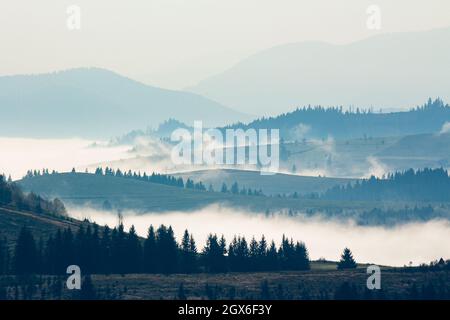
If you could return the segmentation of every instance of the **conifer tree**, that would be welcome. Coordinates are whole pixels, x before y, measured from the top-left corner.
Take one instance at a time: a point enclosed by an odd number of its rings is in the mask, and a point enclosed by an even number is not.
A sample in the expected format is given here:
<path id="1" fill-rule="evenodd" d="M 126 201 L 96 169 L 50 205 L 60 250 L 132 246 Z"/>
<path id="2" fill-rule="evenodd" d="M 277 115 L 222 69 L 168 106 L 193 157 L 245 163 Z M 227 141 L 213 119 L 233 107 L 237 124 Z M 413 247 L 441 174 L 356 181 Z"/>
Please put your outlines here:
<path id="1" fill-rule="evenodd" d="M 345 248 L 342 255 L 341 254 L 341 259 L 338 264 L 337 268 L 340 270 L 347 269 L 353 269 L 357 267 L 357 265 L 350 250 L 351 249 Z"/>
<path id="2" fill-rule="evenodd" d="M 143 261 L 144 265 L 144 271 L 147 273 L 156 273 L 157 269 L 157 256 L 156 237 L 154 229 L 155 228 L 151 225 L 149 228 L 148 232 L 147 237 L 144 243 L 144 257 Z"/>
<path id="3" fill-rule="evenodd" d="M 135 229 L 134 225 L 132 225 L 127 236 L 126 243 L 126 257 L 127 255 L 126 264 L 126 273 L 137 273 L 141 271 L 142 249 L 140 241 Z"/>
<path id="4" fill-rule="evenodd" d="M 21 275 L 26 274 L 31 274 L 37 272 L 38 259 L 38 255 L 35 241 L 33 236 L 29 230 L 25 227 L 23 227 L 20 232 L 19 236 L 16 243 L 14 258 L 14 268 L 15 274 Z"/>
<path id="5" fill-rule="evenodd" d="M 195 242 L 191 234 L 190 236 L 188 230 L 185 230 L 182 240 L 181 247 L 181 255 L 180 268 L 183 272 L 187 273 L 191 273 L 195 272 L 197 268 L 196 263 L 197 255 Z"/>

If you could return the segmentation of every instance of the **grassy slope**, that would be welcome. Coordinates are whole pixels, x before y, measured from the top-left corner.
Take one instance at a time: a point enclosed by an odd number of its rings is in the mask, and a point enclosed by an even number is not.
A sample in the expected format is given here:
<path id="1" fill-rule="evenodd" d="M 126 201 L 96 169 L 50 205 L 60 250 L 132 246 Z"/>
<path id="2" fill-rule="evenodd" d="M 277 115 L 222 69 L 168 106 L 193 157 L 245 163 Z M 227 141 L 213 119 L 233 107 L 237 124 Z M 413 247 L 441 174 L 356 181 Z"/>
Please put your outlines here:
<path id="1" fill-rule="evenodd" d="M 450 167 L 450 133 L 444 134 L 426 134 L 407 136 L 402 138 L 395 144 L 381 151 L 377 155 L 384 163 L 393 168 L 400 169 L 404 169 L 404 163 L 408 163 L 409 166 L 414 168 L 433 167 L 442 167 L 446 168 Z"/>
<path id="2" fill-rule="evenodd" d="M 14 241 L 19 233 L 21 228 L 25 226 L 30 229 L 37 239 L 41 237 L 46 238 L 51 234 L 55 233 L 59 229 L 63 229 L 69 227 L 73 230 L 77 230 L 83 222 L 73 219 L 63 217 L 59 217 L 41 214 L 38 215 L 30 212 L 22 211 L 5 207 L 0 207 L 0 235 L 5 237 L 10 241 Z"/>
<path id="3" fill-rule="evenodd" d="M 230 188 L 234 182 L 238 182 L 239 186 L 258 190 L 262 189 L 263 193 L 267 195 L 286 194 L 291 194 L 295 191 L 300 194 L 308 194 L 314 192 L 322 192 L 336 185 L 346 184 L 354 180 L 349 179 L 303 176 L 285 174 L 265 175 L 261 175 L 259 171 L 253 171 L 226 169 L 219 169 L 215 170 L 202 170 L 175 174 L 173 175 L 182 177 L 185 181 L 188 177 L 196 182 L 200 181 L 208 185 L 212 183 L 214 190 L 220 190 L 224 181 Z"/>
<path id="4" fill-rule="evenodd" d="M 203 191 L 189 190 L 130 179 L 81 173 L 64 173 L 24 179 L 18 182 L 25 191 L 31 191 L 49 197 L 58 197 L 66 203 L 81 205 L 90 204 L 94 206 L 102 206 L 106 200 L 116 208 L 127 209 L 134 209 L 142 212 L 147 211 L 193 210 L 213 204 L 219 204 L 263 212 L 267 210 L 293 209 L 298 210 L 307 209 L 324 210 L 328 208 L 341 208 L 360 209 L 380 207 L 380 203 L 352 202 L 289 199 L 269 197 L 245 196 Z M 391 205 L 402 207 L 402 203 L 395 203 Z"/>

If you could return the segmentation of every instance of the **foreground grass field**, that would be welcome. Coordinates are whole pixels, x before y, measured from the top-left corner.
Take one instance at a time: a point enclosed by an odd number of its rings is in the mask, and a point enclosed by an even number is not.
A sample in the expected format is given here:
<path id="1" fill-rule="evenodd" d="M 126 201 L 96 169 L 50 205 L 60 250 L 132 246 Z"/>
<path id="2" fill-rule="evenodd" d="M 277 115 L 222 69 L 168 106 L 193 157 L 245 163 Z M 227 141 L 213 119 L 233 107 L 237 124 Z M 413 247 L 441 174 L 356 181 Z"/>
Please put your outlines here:
<path id="1" fill-rule="evenodd" d="M 354 270 L 339 271 L 335 269 L 335 263 L 324 263 L 314 262 L 310 271 L 298 272 L 246 273 L 171 275 L 136 274 L 128 275 L 95 275 L 91 277 L 94 295 L 90 291 L 91 298 L 104 299 L 146 300 L 177 299 L 280 299 L 286 300 L 323 299 L 450 299 L 450 279 L 448 271 L 420 271 L 410 268 L 382 268 L 381 277 L 381 290 L 366 290 L 366 283 L 368 275 L 362 266 Z M 8 298 L 55 299 L 80 299 L 79 292 L 66 290 L 65 285 L 66 278 L 45 276 L 36 278 L 34 288 L 29 288 L 31 281 L 27 280 L 26 285 L 22 288 L 19 280 L 13 277 L 2 276 L 0 280 L 0 286 L 8 293 Z M 27 297 L 27 292 L 32 294 Z"/>

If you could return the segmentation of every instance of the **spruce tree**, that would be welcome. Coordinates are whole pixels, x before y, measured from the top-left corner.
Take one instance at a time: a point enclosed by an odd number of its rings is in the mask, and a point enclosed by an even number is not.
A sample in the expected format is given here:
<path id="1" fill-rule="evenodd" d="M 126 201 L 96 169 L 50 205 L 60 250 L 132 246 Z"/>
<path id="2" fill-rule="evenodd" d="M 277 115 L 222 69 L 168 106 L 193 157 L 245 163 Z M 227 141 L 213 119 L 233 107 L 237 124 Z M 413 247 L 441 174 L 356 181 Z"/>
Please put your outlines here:
<path id="1" fill-rule="evenodd" d="M 225 243 L 221 240 L 218 239 L 217 235 L 209 234 L 206 245 L 203 251 L 203 258 L 205 267 L 207 271 L 213 273 L 217 273 L 226 271 L 225 267 L 224 258 Z"/>
<path id="2" fill-rule="evenodd" d="M 31 274 L 37 272 L 37 268 L 39 259 L 34 238 L 30 231 L 25 227 L 23 227 L 20 232 L 18 239 L 17 239 L 14 257 L 14 270 L 16 275 Z"/>
<path id="3" fill-rule="evenodd" d="M 101 273 L 108 274 L 112 271 L 111 266 L 111 233 L 110 228 L 106 225 L 103 230 L 102 236 L 100 241 L 99 260 L 99 269 Z"/>
<path id="4" fill-rule="evenodd" d="M 196 263 L 197 254 L 195 242 L 192 235 L 189 235 L 188 230 L 185 230 L 182 240 L 181 247 L 181 254 L 180 269 L 185 273 L 191 273 L 195 272 L 197 268 Z"/>
<path id="5" fill-rule="evenodd" d="M 304 243 L 302 242 L 297 242 L 295 248 L 295 265 L 296 270 L 309 270 L 310 268 L 310 264 L 308 251 Z"/>
<path id="6" fill-rule="evenodd" d="M 279 258 L 275 243 L 272 239 L 272 241 L 270 247 L 267 252 L 267 256 L 266 270 L 270 271 L 274 271 L 279 269 Z"/>
<path id="7" fill-rule="evenodd" d="M 347 269 L 353 269 L 357 267 L 357 265 L 350 250 L 351 249 L 345 248 L 342 255 L 341 254 L 341 259 L 338 264 L 337 268 L 340 270 Z"/>
<path id="8" fill-rule="evenodd" d="M 127 236 L 126 245 L 126 257 L 127 255 L 126 262 L 126 273 L 137 273 L 141 271 L 140 264 L 141 266 L 142 253 L 142 249 L 140 241 L 135 229 L 134 225 L 132 225 Z"/>
<path id="9" fill-rule="evenodd" d="M 144 251 L 143 255 L 144 255 L 143 261 L 144 267 L 144 272 L 149 273 L 156 273 L 157 269 L 157 256 L 156 237 L 154 229 L 155 228 L 151 225 L 149 228 L 147 237 L 144 243 Z"/>
<path id="10" fill-rule="evenodd" d="M 178 247 L 173 231 L 171 227 L 167 228 L 166 226 L 162 225 L 157 229 L 157 250 L 158 272 L 166 274 L 175 273 L 178 269 Z"/>

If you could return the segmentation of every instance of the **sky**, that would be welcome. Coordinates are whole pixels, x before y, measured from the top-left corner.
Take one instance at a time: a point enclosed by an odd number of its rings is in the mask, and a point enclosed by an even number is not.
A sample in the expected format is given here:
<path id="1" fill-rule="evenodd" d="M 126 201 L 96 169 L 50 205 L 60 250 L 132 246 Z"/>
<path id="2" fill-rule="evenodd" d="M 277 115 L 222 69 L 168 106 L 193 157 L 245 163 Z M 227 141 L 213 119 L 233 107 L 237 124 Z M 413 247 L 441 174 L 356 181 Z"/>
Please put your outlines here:
<path id="1" fill-rule="evenodd" d="M 8 1 L 2 0 L 0 4 L 0 47 L 1 52 L 0 75 L 42 73 L 77 67 L 100 67 L 110 69 L 148 84 L 173 89 L 180 89 L 194 85 L 201 80 L 227 69 L 242 59 L 259 51 L 281 44 L 314 40 L 335 43 L 347 43 L 382 33 L 426 30 L 450 26 L 450 0 L 343 0 L 339 1 L 307 0 L 137 0 L 130 1 L 112 0 L 50 0 L 30 1 L 22 0 Z M 377 5 L 381 13 L 381 29 L 369 30 L 366 24 L 368 17 L 366 10 L 371 5 Z M 80 10 L 80 29 L 67 28 L 67 20 L 73 18 L 73 14 L 67 13 L 67 9 L 75 4 Z"/>

